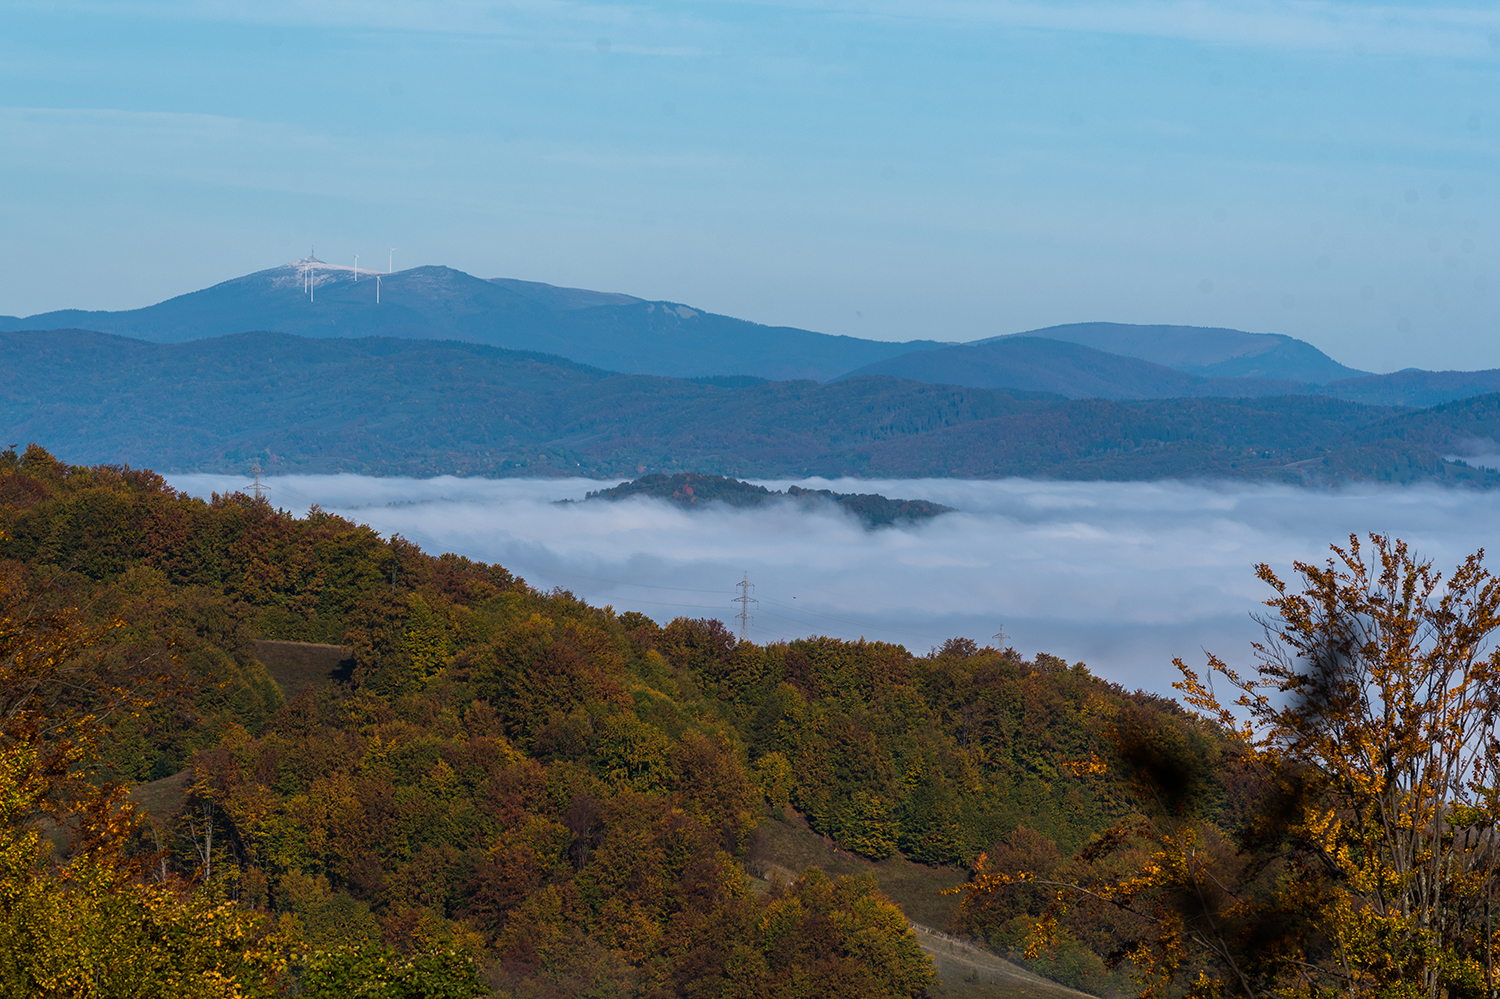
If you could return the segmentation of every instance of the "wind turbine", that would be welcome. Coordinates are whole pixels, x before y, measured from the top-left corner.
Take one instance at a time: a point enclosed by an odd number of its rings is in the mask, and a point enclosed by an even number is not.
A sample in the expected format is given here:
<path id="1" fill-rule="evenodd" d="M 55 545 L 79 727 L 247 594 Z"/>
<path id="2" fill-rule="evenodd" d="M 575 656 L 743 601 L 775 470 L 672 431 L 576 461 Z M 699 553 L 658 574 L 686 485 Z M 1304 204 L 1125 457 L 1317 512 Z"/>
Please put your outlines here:
<path id="1" fill-rule="evenodd" d="M 393 267 L 393 258 L 394 248 L 391 248 L 389 257 L 388 262 L 388 274 L 392 273 Z"/>
<path id="2" fill-rule="evenodd" d="M 356 254 L 354 258 L 354 280 L 357 284 L 358 276 L 358 255 Z"/>
<path id="3" fill-rule="evenodd" d="M 380 296 L 381 278 L 377 273 L 376 277 L 377 283 L 376 305 L 380 305 Z"/>

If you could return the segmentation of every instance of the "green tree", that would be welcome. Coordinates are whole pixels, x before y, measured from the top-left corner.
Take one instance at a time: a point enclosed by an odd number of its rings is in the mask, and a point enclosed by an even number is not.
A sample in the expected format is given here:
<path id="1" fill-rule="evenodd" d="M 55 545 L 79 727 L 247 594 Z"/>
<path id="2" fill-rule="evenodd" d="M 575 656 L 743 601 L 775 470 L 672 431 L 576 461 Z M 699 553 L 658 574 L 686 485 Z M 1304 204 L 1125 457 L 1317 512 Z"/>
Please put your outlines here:
<path id="1" fill-rule="evenodd" d="M 85 771 L 104 718 L 146 706 L 153 677 L 148 670 L 120 668 L 95 654 L 100 639 L 112 627 L 90 628 L 69 608 L 37 615 L 36 596 L 19 588 L 14 573 L 0 576 L 0 688 L 4 701 L 0 722 L 0 996 L 110 997 L 148 994 L 235 998 L 240 995 L 236 979 L 256 917 L 225 902 L 212 887 L 195 890 L 170 878 L 154 878 L 153 858 L 129 854 L 137 818 L 120 788 L 90 784 Z M 54 843 L 40 835 L 39 828 L 53 829 L 71 841 L 71 856 L 53 857 Z"/>

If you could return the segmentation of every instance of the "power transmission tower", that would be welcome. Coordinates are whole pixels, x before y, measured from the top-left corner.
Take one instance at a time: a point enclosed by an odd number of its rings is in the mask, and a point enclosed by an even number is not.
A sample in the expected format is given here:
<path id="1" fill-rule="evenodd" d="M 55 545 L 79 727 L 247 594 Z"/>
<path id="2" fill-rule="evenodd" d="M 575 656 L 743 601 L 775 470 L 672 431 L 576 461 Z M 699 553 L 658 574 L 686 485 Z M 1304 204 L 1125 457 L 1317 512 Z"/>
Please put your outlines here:
<path id="1" fill-rule="evenodd" d="M 740 630 L 739 637 L 741 641 L 748 641 L 748 623 L 753 620 L 753 616 L 749 614 L 749 604 L 759 602 L 749 594 L 754 590 L 754 584 L 748 580 L 748 572 L 746 572 L 743 579 L 735 585 L 742 591 L 740 597 L 732 598 L 731 603 L 738 603 L 741 607 L 739 614 L 735 616 L 740 621 Z"/>
<path id="2" fill-rule="evenodd" d="M 257 458 L 253 462 L 251 470 L 254 478 L 250 487 L 257 500 L 265 499 L 265 494 L 269 491 L 269 486 L 262 482 L 261 477 L 263 471 Z"/>

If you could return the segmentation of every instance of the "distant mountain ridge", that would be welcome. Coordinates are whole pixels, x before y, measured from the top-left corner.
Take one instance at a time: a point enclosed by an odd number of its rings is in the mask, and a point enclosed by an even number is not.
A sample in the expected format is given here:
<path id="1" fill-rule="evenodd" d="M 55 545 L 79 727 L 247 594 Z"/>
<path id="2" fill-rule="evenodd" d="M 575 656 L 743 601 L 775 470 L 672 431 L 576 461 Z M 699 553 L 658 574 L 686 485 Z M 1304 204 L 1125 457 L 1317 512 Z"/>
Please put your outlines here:
<path id="1" fill-rule="evenodd" d="M 307 259 L 234 279 L 144 308 L 119 312 L 60 311 L 22 318 L 0 316 L 0 331 L 81 328 L 165 344 L 263 329 L 319 338 L 383 336 L 430 340 L 461 340 L 509 349 L 547 352 L 613 371 L 671 376 L 751 375 L 771 379 L 807 378 L 822 381 L 880 359 L 941 344 L 930 339 L 898 343 L 824 334 L 788 327 L 765 326 L 673 303 L 509 279 L 484 280 L 444 266 L 423 266 L 385 275 Z"/>
<path id="2" fill-rule="evenodd" d="M 314 337 L 392 336 L 417 339 L 452 339 L 554 354 L 613 371 L 681 377 L 732 375 L 827 381 L 903 356 L 921 365 L 929 381 L 962 384 L 927 355 L 954 347 L 937 339 L 888 342 L 761 325 L 677 303 L 506 278 L 481 279 L 444 266 L 422 266 L 386 275 L 308 258 L 220 283 L 143 308 L 118 312 L 65 310 L 26 317 L 0 317 L 0 330 L 79 328 L 167 343 L 262 329 Z M 1290 337 L 1213 328 L 1082 323 L 990 338 L 963 346 L 973 348 L 1018 337 L 1050 339 L 1147 362 L 1203 378 L 1246 378 L 1287 382 L 1287 386 L 1181 383 L 1181 391 L 1228 395 L 1297 390 L 1290 383 L 1320 382 L 1366 374 L 1340 365 L 1310 345 Z M 1074 383 L 1055 377 L 1038 389 L 1083 397 L 1100 378 Z M 1136 398 L 1150 380 L 1134 369 L 1125 380 L 1136 387 L 1119 398 Z M 1179 383 L 1156 376 L 1158 395 Z M 917 377 L 893 366 L 880 372 Z M 1034 387 L 1011 378 L 1003 387 Z M 1103 375 L 1105 387 L 1119 379 Z"/>
<path id="3" fill-rule="evenodd" d="M 1012 337 L 1041 337 L 1080 345 L 1101 351 L 1136 358 L 1205 378 L 1249 378 L 1320 384 L 1371 374 L 1340 364 L 1310 344 L 1283 334 L 1260 334 L 1225 328 L 1095 322 L 1062 325 L 1008 335 Z M 999 337 L 977 342 L 988 343 L 1007 338 Z"/>
<path id="4" fill-rule="evenodd" d="M 1407 369 L 1384 375 L 1372 375 L 1332 383 L 1323 387 L 1323 393 L 1352 401 L 1422 408 L 1485 394 L 1500 392 L 1500 369 L 1472 371 L 1429 371 L 1418 369 Z"/>
<path id="5" fill-rule="evenodd" d="M 867 365 L 843 377 L 886 375 L 967 387 L 1056 393 L 1074 399 L 1099 398 L 1123 401 L 1172 398 L 1253 398 L 1287 395 L 1317 395 L 1370 404 L 1423 408 L 1500 390 L 1500 370 L 1438 372 L 1410 369 L 1380 376 L 1366 373 L 1321 383 L 1293 375 L 1325 375 L 1351 371 L 1302 341 L 1276 335 L 1251 334 L 1232 330 L 1203 330 L 1206 338 L 1195 348 L 1191 340 L 1194 327 L 1132 327 L 1119 324 L 1086 324 L 1090 331 L 1110 334 L 1067 339 L 1050 336 L 1055 328 L 904 354 Z M 1224 351 L 1227 339 L 1231 348 L 1247 343 L 1259 352 L 1213 358 Z M 1084 339 L 1110 343 L 1120 350 L 1110 352 L 1080 343 Z M 1128 350 L 1176 361 L 1176 367 L 1145 359 Z M 1230 371 L 1284 373 L 1279 377 L 1223 374 Z M 1165 329 L 1171 337 L 1148 335 Z"/>
<path id="6" fill-rule="evenodd" d="M 1118 400 L 1200 397 L 1244 398 L 1311 393 L 1306 383 L 1265 378 L 1206 378 L 1133 357 L 1047 337 L 1015 335 L 934 350 L 912 352 L 868 365 L 843 377 L 886 375 L 934 383 L 983 388 L 1051 392 L 1071 398 L 1102 398 Z"/>
<path id="7" fill-rule="evenodd" d="M 931 339 L 888 342 L 756 324 L 677 303 L 508 278 L 481 279 L 450 268 L 430 265 L 383 275 L 308 258 L 227 281 L 140 309 L 116 312 L 58 311 L 24 318 L 0 316 L 0 331 L 81 328 L 165 344 L 265 329 L 316 338 L 382 336 L 422 340 L 454 340 L 565 357 L 606 371 L 741 383 L 746 379 L 825 381 L 877 374 L 947 385 L 1128 401 L 1155 398 L 1252 398 L 1291 394 L 1318 394 L 1373 404 L 1423 407 L 1500 390 L 1500 371 L 1436 372 L 1413 369 L 1380 376 L 1345 366 L 1304 341 L 1281 334 L 1261 334 L 1225 328 L 1095 322 L 1067 324 L 958 344 Z"/>
<path id="8" fill-rule="evenodd" d="M 1500 486 L 1500 473 L 1443 460 L 1450 455 L 1486 456 L 1500 450 L 1500 394 L 1412 412 L 1304 394 L 1260 399 L 1182 398 L 1125 402 L 951 386 L 874 375 L 831 382 L 685 379 L 613 373 L 555 356 L 509 351 L 466 342 L 378 338 L 340 339 L 257 332 L 167 345 L 86 331 L 0 332 L 0 445 L 38 442 L 69 462 L 143 465 L 166 471 L 245 471 L 254 459 L 276 472 L 356 472 L 393 475 L 586 476 L 601 478 L 692 472 L 763 478 L 862 476 L 1143 480 L 1212 477 L 1284 482 L 1440 482 Z"/>

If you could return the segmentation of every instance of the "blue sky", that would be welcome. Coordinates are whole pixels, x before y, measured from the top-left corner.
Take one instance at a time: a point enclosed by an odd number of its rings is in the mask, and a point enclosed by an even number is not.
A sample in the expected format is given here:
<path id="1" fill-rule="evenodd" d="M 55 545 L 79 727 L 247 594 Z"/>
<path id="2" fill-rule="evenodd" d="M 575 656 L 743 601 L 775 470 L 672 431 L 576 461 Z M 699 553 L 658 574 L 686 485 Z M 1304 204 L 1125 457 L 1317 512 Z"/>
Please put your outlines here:
<path id="1" fill-rule="evenodd" d="M 1291 333 L 1363 369 L 1500 367 L 1500 9 L 1492 5 L 1300 3 L 752 2 L 637 3 L 362 2 L 69 2 L 0 2 L 0 313 L 137 306 L 306 254 L 343 263 L 444 263 L 483 276 L 510 276 L 670 299 L 745 318 L 875 338 L 964 340 L 1070 321 L 1174 322 Z"/>

